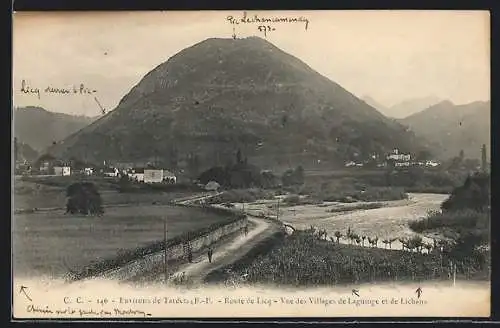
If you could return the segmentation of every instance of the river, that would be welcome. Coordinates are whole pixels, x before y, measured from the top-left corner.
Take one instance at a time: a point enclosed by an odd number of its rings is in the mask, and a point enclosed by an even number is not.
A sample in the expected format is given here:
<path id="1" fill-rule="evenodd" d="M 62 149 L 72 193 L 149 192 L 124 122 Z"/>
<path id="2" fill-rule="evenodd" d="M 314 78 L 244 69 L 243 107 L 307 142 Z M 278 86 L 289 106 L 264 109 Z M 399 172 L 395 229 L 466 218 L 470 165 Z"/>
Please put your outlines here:
<path id="1" fill-rule="evenodd" d="M 339 203 L 326 203 L 322 205 L 308 205 L 280 207 L 280 220 L 298 229 L 306 229 L 313 226 L 319 229 L 325 229 L 329 237 L 333 237 L 336 231 L 340 231 L 344 235 L 349 226 L 352 231 L 360 236 L 366 236 L 371 238 L 379 237 L 379 247 L 386 247 L 381 241 L 385 239 L 407 237 L 416 234 L 409 229 L 408 222 L 425 217 L 428 211 L 439 210 L 441 204 L 449 195 L 441 194 L 409 193 L 409 200 L 383 202 L 387 205 L 381 208 L 364 210 L 355 210 L 346 212 L 328 213 L 327 210 L 332 207 L 338 207 Z M 263 211 L 268 213 L 274 210 L 263 204 L 247 204 L 248 212 Z M 398 241 L 394 241 L 391 248 L 400 249 L 402 244 Z M 432 241 L 422 236 L 427 243 Z M 340 242 L 348 242 L 346 239 Z"/>

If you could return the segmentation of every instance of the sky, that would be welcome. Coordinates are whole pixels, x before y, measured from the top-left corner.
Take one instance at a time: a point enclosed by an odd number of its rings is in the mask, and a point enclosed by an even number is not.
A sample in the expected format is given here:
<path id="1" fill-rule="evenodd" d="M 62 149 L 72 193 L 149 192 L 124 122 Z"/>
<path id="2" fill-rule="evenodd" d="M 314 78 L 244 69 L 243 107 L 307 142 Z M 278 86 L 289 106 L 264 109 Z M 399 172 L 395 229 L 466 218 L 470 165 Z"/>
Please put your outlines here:
<path id="1" fill-rule="evenodd" d="M 214 11 L 158 12 L 105 12 L 13 13 L 13 92 L 14 106 L 40 106 L 51 111 L 79 115 L 95 116 L 101 114 L 100 106 L 112 111 L 122 98 L 150 71 L 183 49 L 209 38 L 231 38 L 234 32 L 238 38 L 257 36 L 264 38 L 286 52 L 295 56 L 320 73 L 359 97 L 369 96 L 386 107 L 409 99 L 432 96 L 450 100 L 457 104 L 490 99 L 490 20 L 488 11 L 248 11 L 245 17 L 280 17 L 303 18 L 300 22 L 263 24 L 275 29 L 264 34 L 258 28 L 259 24 L 250 23 L 230 24 L 229 15 L 241 22 L 244 12 Z M 46 87 L 76 89 L 77 93 L 63 94 L 45 93 Z M 91 93 L 87 94 L 78 92 L 82 83 Z M 21 91 L 23 79 L 25 89 L 34 91 L 26 93 Z M 41 90 L 39 98 L 35 89 Z M 307 29 L 304 19 L 308 20 Z"/>

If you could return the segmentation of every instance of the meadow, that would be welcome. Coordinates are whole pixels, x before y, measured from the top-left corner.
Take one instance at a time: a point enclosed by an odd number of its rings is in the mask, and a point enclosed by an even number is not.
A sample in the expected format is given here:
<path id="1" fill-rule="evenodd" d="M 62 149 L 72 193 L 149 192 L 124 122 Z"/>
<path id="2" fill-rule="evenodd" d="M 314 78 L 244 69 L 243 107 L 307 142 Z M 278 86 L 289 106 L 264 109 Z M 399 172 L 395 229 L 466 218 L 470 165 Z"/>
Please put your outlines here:
<path id="1" fill-rule="evenodd" d="M 83 180 L 73 177 L 30 177 L 16 180 L 14 184 L 14 209 L 23 210 L 36 208 L 40 209 L 47 208 L 64 208 L 66 204 L 66 189 L 71 183 Z M 99 189 L 104 206 L 123 204 L 169 204 L 172 200 L 189 196 L 193 196 L 203 193 L 200 191 L 196 192 L 191 190 L 180 190 L 167 192 L 161 191 L 157 191 L 126 193 L 122 193 L 118 191 L 116 179 L 110 178 L 94 178 L 85 178 L 85 181 L 93 182 Z"/>
<path id="2" fill-rule="evenodd" d="M 13 267 L 15 276 L 29 276 L 38 275 L 57 277 L 63 276 L 69 271 L 77 271 L 91 264 L 115 257 L 127 251 L 147 246 L 163 240 L 164 228 L 164 218 L 167 218 L 168 226 L 167 238 L 171 240 L 189 231 L 197 231 L 212 225 L 232 219 L 219 213 L 210 212 L 195 208 L 164 206 L 136 206 L 107 207 L 102 217 L 90 217 L 65 215 L 63 210 L 40 212 L 32 214 L 17 214 L 13 216 L 12 223 L 13 253 Z"/>

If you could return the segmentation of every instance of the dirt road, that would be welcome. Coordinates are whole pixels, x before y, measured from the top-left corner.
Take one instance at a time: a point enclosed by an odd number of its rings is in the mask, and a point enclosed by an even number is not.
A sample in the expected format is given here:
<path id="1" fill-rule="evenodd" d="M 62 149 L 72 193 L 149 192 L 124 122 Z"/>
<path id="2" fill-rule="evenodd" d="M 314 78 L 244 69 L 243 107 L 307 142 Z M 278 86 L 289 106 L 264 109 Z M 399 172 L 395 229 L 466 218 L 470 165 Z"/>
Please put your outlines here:
<path id="1" fill-rule="evenodd" d="M 249 217 L 248 219 L 252 224 L 253 227 L 249 230 L 247 235 L 241 235 L 225 243 L 214 249 L 212 263 L 208 262 L 208 257 L 206 252 L 199 255 L 194 258 L 192 263 L 182 263 L 170 277 L 170 281 L 173 282 L 178 279 L 183 275 L 185 281 L 189 281 L 189 285 L 197 285 L 202 284 L 206 275 L 212 271 L 219 268 L 230 264 L 244 256 L 248 252 L 256 245 L 271 235 L 279 229 L 278 225 L 270 221 L 263 219 Z M 159 274 L 155 280 L 162 280 L 162 276 Z"/>

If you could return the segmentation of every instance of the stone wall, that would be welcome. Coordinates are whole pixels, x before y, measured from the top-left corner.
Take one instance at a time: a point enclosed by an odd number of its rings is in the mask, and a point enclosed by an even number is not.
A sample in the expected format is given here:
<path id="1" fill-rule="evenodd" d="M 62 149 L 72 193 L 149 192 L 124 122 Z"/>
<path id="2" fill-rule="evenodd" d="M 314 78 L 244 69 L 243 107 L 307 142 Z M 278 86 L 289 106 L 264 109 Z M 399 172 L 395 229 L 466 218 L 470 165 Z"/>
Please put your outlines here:
<path id="1" fill-rule="evenodd" d="M 164 249 L 162 251 L 143 257 L 128 263 L 120 268 L 110 270 L 98 276 L 99 278 L 121 280 L 129 279 L 143 272 L 151 271 L 154 268 L 164 263 Z M 246 217 L 242 217 L 242 219 L 232 223 L 223 226 L 213 231 L 189 241 L 191 246 L 192 252 L 196 252 L 212 244 L 223 237 L 243 229 L 248 224 L 248 220 Z M 169 260 L 178 259 L 185 256 L 185 243 L 181 243 L 171 246 L 167 250 L 167 259 Z"/>

